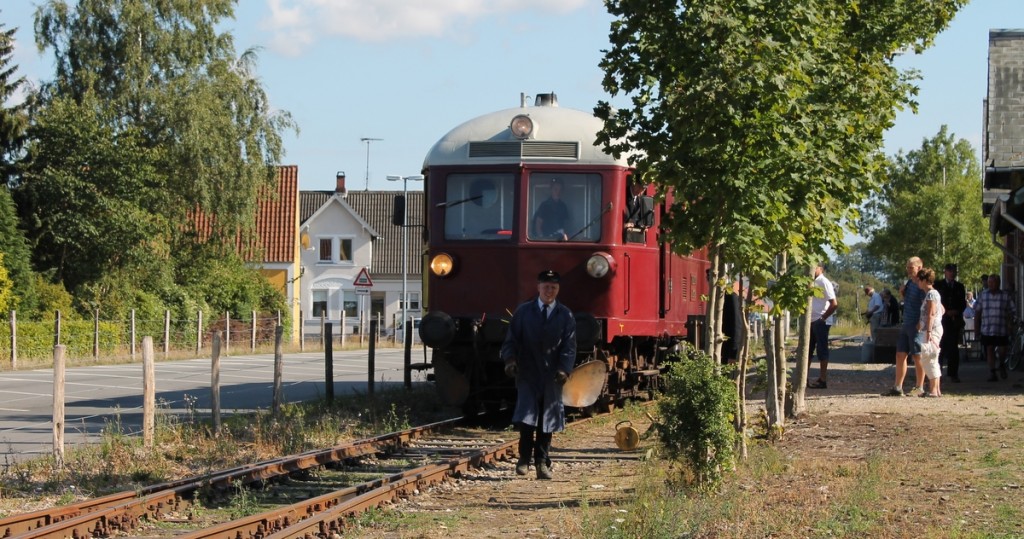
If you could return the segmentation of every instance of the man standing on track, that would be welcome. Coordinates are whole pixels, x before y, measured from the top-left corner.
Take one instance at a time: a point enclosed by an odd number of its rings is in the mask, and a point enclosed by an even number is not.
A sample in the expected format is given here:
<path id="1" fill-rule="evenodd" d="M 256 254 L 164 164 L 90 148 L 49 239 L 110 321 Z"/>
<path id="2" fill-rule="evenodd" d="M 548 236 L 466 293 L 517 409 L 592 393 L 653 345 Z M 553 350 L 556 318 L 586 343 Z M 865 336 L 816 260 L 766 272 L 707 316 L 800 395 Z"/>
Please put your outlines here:
<path id="1" fill-rule="evenodd" d="M 569 308 L 556 301 L 560 285 L 560 275 L 555 271 L 547 270 L 538 275 L 538 297 L 521 304 L 514 313 L 500 355 L 504 362 L 506 375 L 516 378 L 517 401 L 512 420 L 520 430 L 519 456 L 515 471 L 519 475 L 526 475 L 532 457 L 538 479 L 552 479 L 550 452 L 552 433 L 564 430 L 565 414 L 561 397 L 562 387 L 573 367 L 576 355 L 576 320 Z"/>

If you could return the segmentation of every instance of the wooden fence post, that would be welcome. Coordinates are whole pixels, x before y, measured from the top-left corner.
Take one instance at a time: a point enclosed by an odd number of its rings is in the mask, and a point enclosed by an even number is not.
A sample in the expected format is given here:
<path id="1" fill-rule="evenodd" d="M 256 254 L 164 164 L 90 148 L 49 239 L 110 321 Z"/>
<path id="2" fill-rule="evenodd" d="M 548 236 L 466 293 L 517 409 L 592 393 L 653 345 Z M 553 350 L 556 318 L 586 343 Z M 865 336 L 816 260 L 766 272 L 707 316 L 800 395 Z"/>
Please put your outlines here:
<path id="1" fill-rule="evenodd" d="M 132 361 L 134 362 L 136 358 L 136 314 L 135 309 L 132 309 L 130 313 L 130 352 Z"/>
<path id="2" fill-rule="evenodd" d="M 196 354 L 197 356 L 201 355 L 203 343 L 203 325 L 202 310 L 198 310 L 197 315 L 197 339 Z"/>
<path id="3" fill-rule="evenodd" d="M 144 336 L 142 344 L 143 368 L 143 439 L 145 448 L 150 449 L 154 446 L 155 422 L 155 368 L 153 340 L 151 336 Z"/>
<path id="4" fill-rule="evenodd" d="M 228 310 L 225 314 L 225 328 L 224 351 L 225 355 L 230 355 L 231 330 L 230 329 L 230 313 Z"/>
<path id="5" fill-rule="evenodd" d="M 211 406 L 214 434 L 219 436 L 221 429 L 220 378 L 219 380 L 220 370 L 221 332 L 216 331 L 213 336 L 212 344 L 211 377 Z"/>
<path id="6" fill-rule="evenodd" d="M 166 360 L 169 354 L 170 342 L 170 310 L 165 310 L 164 325 L 164 355 Z"/>
<path id="7" fill-rule="evenodd" d="M 53 357 L 53 375 L 54 379 L 53 396 L 53 453 L 58 470 L 64 468 L 64 438 L 65 416 L 65 358 L 66 346 L 58 344 L 54 346 Z"/>
<path id="8" fill-rule="evenodd" d="M 252 316 L 251 321 L 251 351 L 255 352 L 257 336 L 257 313 L 254 309 L 251 313 Z"/>
<path id="9" fill-rule="evenodd" d="M 368 380 L 367 395 L 372 398 L 374 395 L 375 361 L 375 343 L 376 339 L 372 337 L 377 330 L 377 321 L 370 319 L 369 328 L 370 337 L 368 343 Z"/>
<path id="10" fill-rule="evenodd" d="M 345 334 L 346 326 L 346 316 L 343 310 L 341 316 L 339 332 L 340 334 L 340 338 L 339 342 L 340 350 L 344 350 L 346 342 L 346 332 Z"/>
<path id="11" fill-rule="evenodd" d="M 99 327 L 99 309 L 94 309 L 94 319 L 93 352 L 94 360 L 98 361 L 99 357 L 100 348 Z"/>
<path id="12" fill-rule="evenodd" d="M 10 344 L 11 354 L 10 358 L 12 371 L 17 369 L 17 335 L 16 312 L 15 310 L 10 310 Z"/>
<path id="13" fill-rule="evenodd" d="M 320 346 L 322 350 L 325 346 L 325 340 L 329 337 L 325 337 L 325 332 L 326 316 L 325 311 L 321 311 L 320 320 Z"/>
<path id="14" fill-rule="evenodd" d="M 325 363 L 325 393 L 328 402 L 333 402 L 334 398 L 334 384 L 333 361 L 333 339 L 327 339 L 324 345 Z M 333 328 L 331 323 L 326 323 L 326 330 L 333 333 Z"/>
<path id="15" fill-rule="evenodd" d="M 282 387 L 283 381 L 283 357 L 282 344 L 284 328 L 280 325 L 275 327 L 274 358 L 273 403 L 273 413 L 274 417 L 280 417 L 283 397 Z"/>
<path id="16" fill-rule="evenodd" d="M 55 313 L 54 339 L 54 346 L 59 345 L 61 340 L 61 317 L 60 310 L 56 310 Z"/>
<path id="17" fill-rule="evenodd" d="M 300 336 L 299 348 L 300 352 L 304 352 L 304 340 L 305 342 L 304 333 L 304 314 L 301 309 L 299 312 L 299 320 L 296 322 L 299 326 L 299 338 Z"/>

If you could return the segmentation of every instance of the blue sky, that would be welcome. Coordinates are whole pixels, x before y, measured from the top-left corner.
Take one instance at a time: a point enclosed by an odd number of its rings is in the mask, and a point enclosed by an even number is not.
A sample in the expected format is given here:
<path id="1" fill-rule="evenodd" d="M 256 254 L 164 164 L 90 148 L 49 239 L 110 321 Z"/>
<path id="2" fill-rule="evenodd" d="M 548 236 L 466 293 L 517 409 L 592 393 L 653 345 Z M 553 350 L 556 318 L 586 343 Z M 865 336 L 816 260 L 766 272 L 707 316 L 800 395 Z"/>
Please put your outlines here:
<path id="1" fill-rule="evenodd" d="M 336 171 L 345 171 L 349 189 L 382 189 L 401 189 L 400 184 L 385 181 L 385 176 L 417 174 L 431 145 L 452 127 L 485 112 L 518 106 L 520 94 L 557 92 L 561 106 L 590 111 L 599 99 L 609 99 L 601 87 L 602 72 L 598 68 L 611 20 L 600 0 L 418 0 L 412 7 L 407 0 L 243 0 L 236 9 L 236 20 L 224 24 L 235 36 L 236 51 L 259 46 L 258 72 L 275 108 L 290 111 L 300 128 L 299 136 L 287 136 L 284 163 L 298 165 L 301 189 L 333 189 Z M 902 57 L 898 65 L 920 70 L 919 114 L 901 113 L 886 137 L 886 152 L 912 150 L 946 123 L 953 133 L 980 148 L 983 100 L 986 92 L 988 31 L 993 28 L 1024 28 L 1024 4 L 1019 0 L 973 0 L 925 54 Z M 7 28 L 18 27 L 14 64 L 31 80 L 46 80 L 52 75 L 50 55 L 37 53 L 32 33 L 35 0 L 12 0 L 0 6 L 0 19 Z M 366 144 L 360 138 L 382 138 Z"/>

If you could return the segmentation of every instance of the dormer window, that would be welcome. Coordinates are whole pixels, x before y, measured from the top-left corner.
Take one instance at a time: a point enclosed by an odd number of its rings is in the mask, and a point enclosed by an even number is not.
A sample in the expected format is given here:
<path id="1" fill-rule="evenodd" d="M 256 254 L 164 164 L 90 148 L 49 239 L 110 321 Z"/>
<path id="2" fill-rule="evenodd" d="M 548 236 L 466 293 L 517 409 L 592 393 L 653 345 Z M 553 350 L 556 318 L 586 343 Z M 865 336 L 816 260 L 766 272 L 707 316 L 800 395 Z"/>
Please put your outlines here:
<path id="1" fill-rule="evenodd" d="M 353 262 L 352 255 L 352 239 L 338 236 L 327 236 L 319 238 L 318 260 L 320 264 L 350 264 Z"/>

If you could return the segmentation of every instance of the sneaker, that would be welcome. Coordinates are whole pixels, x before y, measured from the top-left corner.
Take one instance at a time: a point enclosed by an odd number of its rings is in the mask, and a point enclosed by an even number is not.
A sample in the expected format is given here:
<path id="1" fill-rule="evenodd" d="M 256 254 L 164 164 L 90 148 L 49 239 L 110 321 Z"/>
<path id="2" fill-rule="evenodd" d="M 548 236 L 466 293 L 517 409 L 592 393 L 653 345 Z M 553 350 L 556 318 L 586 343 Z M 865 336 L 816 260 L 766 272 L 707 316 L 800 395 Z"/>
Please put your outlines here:
<path id="1" fill-rule="evenodd" d="M 901 389 L 893 388 L 886 392 L 882 393 L 882 396 L 904 396 L 904 392 Z"/>
<path id="2" fill-rule="evenodd" d="M 909 396 L 918 396 L 918 397 L 926 395 L 928 393 L 921 387 L 915 387 L 904 395 Z"/>
<path id="3" fill-rule="evenodd" d="M 515 470 L 516 474 L 522 476 L 526 475 L 528 473 L 529 465 L 528 461 L 524 460 L 521 460 L 517 462 Z"/>
<path id="4" fill-rule="evenodd" d="M 552 479 L 552 472 L 550 467 L 546 463 L 542 463 L 536 466 L 537 480 L 548 480 Z"/>
<path id="5" fill-rule="evenodd" d="M 827 383 L 820 379 L 816 380 L 816 381 L 808 383 L 807 387 L 813 389 L 827 389 Z"/>

